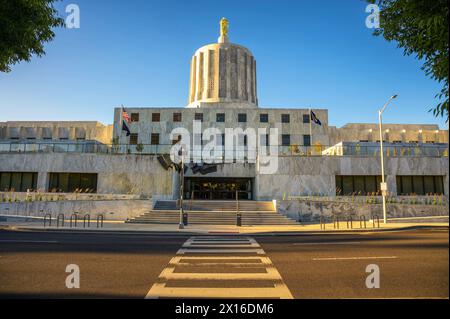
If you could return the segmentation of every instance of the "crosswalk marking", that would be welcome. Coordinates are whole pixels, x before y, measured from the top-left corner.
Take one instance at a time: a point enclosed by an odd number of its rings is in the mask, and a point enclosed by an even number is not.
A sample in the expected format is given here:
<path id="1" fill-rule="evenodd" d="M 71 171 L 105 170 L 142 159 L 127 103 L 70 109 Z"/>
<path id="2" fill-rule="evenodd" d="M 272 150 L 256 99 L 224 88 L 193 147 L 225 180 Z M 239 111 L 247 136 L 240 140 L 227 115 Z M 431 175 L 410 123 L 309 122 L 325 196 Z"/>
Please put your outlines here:
<path id="1" fill-rule="evenodd" d="M 216 249 L 193 249 L 191 248 L 187 249 L 183 249 L 183 248 L 178 250 L 177 254 L 191 254 L 195 253 L 195 254 L 216 253 L 221 253 L 225 254 L 234 253 L 248 253 L 265 254 L 264 250 L 262 249 L 222 249 L 224 248 Z"/>
<path id="2" fill-rule="evenodd" d="M 274 288 L 212 288 L 170 287 L 166 287 L 165 284 L 154 284 L 152 288 L 153 292 L 151 291 L 148 293 L 146 298 L 159 298 L 163 297 L 170 298 L 175 298 L 179 297 L 184 298 L 205 298 L 206 296 L 214 298 L 268 298 L 293 299 L 293 297 L 284 284 L 280 285 L 274 284 Z"/>
<path id="3" fill-rule="evenodd" d="M 253 238 L 245 237 L 215 236 L 195 236 L 188 239 L 177 252 L 176 256 L 171 259 L 168 266 L 161 273 L 157 281 L 147 293 L 146 298 L 275 298 L 292 299 L 293 297 L 288 288 L 284 283 L 280 274 L 259 244 Z M 253 283 L 251 287 L 244 287 L 242 281 Z M 206 281 L 210 283 L 206 288 L 200 285 Z M 219 268 L 221 272 L 214 272 Z"/>

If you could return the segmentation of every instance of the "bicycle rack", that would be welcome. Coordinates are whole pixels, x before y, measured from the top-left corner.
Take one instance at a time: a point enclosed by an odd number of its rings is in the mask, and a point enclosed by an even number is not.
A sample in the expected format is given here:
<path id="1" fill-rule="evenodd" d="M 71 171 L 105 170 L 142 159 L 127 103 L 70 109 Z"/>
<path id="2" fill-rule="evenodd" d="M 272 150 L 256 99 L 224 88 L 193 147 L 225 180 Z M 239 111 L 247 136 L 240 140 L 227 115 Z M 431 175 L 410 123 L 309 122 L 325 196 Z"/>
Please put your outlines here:
<path id="1" fill-rule="evenodd" d="M 104 218 L 102 214 L 98 215 L 97 216 L 97 228 L 99 228 L 99 224 L 100 224 L 102 229 L 103 225 Z"/>
<path id="2" fill-rule="evenodd" d="M 321 230 L 325 230 L 326 226 L 326 222 L 325 218 L 321 216 L 320 219 L 320 228 Z"/>
<path id="3" fill-rule="evenodd" d="M 59 222 L 61 219 L 61 226 L 64 227 L 64 223 L 65 219 L 64 214 L 60 213 L 59 215 L 58 213 L 57 220 L 57 226 L 59 229 Z"/>
<path id="4" fill-rule="evenodd" d="M 349 217 L 346 222 L 347 222 L 347 229 L 349 229 L 349 225 L 350 225 L 350 229 L 353 229 L 353 221 L 351 216 L 349 216 Z"/>
<path id="5" fill-rule="evenodd" d="M 74 219 L 74 225 L 76 229 L 77 226 L 77 222 L 78 218 L 77 214 L 79 213 L 76 212 L 72 214 L 70 218 L 70 228 L 72 228 L 72 222 Z"/>
<path id="6" fill-rule="evenodd" d="M 44 217 L 44 227 L 46 227 L 47 216 L 49 219 L 49 225 L 51 228 L 51 222 L 52 218 L 50 213 L 47 213 Z"/>
<path id="7" fill-rule="evenodd" d="M 335 216 L 333 218 L 333 224 L 335 230 L 336 228 L 339 229 L 339 218 Z"/>
<path id="8" fill-rule="evenodd" d="M 86 226 L 86 220 L 87 222 L 88 227 L 90 227 L 90 216 L 91 215 L 87 214 L 83 217 L 83 228 L 87 227 Z"/>
<path id="9" fill-rule="evenodd" d="M 364 222 L 364 228 L 367 228 L 366 225 L 366 221 L 365 216 L 360 216 L 360 220 L 359 218 L 360 224 L 360 228 L 363 228 L 362 226 Z"/>
<path id="10" fill-rule="evenodd" d="M 372 217 L 373 227 L 374 228 L 380 228 L 380 224 L 379 217 L 380 216 L 376 215 Z"/>

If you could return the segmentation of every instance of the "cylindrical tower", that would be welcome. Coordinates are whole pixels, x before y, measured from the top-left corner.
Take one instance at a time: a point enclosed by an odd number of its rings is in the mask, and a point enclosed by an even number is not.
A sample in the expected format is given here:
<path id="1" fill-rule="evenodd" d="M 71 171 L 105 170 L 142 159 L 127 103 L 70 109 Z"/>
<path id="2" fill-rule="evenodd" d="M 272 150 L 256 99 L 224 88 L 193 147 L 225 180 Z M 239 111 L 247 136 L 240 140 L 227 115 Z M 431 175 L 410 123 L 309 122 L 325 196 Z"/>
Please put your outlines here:
<path id="1" fill-rule="evenodd" d="M 242 108 L 249 107 L 257 107 L 258 103 L 257 95 L 256 66 L 256 62 L 252 53 L 246 48 L 242 46 L 230 43 L 228 40 L 228 22 L 224 17 L 221 21 L 221 35 L 217 43 L 204 46 L 197 50 L 192 58 L 188 107 L 207 107 L 209 103 L 219 103 L 224 107 Z"/>

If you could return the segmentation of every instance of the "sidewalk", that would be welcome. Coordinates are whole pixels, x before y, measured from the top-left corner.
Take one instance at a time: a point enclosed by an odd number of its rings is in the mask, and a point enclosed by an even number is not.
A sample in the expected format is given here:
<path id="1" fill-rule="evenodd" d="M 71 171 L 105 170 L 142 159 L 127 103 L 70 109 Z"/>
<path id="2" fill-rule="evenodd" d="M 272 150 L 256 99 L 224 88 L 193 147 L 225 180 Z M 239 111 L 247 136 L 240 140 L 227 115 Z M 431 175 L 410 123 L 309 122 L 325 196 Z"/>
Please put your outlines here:
<path id="1" fill-rule="evenodd" d="M 67 220 L 65 226 L 58 228 L 53 222 L 51 226 L 44 227 L 43 222 L 0 222 L 0 229 L 16 230 L 61 231 L 78 231 L 101 232 L 141 232 L 149 233 L 196 234 L 222 234 L 226 235 L 241 234 L 272 234 L 287 235 L 291 234 L 308 233 L 364 232 L 406 230 L 407 229 L 429 227 L 448 227 L 449 223 L 424 222 L 418 223 L 401 223 L 397 222 L 384 224 L 380 223 L 380 228 L 374 227 L 372 223 L 367 222 L 367 228 L 360 228 L 359 222 L 353 222 L 353 228 L 348 227 L 346 222 L 339 222 L 339 228 L 335 228 L 332 223 L 326 224 L 325 229 L 321 229 L 320 224 L 304 225 L 242 226 L 242 227 L 222 225 L 189 225 L 184 227 L 184 229 L 179 229 L 178 225 L 170 224 L 129 224 L 122 222 L 104 222 L 103 228 L 97 228 L 95 221 L 90 227 L 83 228 L 83 222 L 78 222 L 77 227 L 70 228 Z"/>

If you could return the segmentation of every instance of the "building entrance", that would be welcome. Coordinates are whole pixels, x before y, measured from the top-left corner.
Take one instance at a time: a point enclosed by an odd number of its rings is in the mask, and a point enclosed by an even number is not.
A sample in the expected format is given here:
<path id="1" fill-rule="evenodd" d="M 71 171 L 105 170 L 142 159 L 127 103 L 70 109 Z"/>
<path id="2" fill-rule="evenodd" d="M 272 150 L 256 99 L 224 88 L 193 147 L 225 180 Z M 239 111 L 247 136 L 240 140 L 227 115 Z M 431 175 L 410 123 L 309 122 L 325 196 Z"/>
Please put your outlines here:
<path id="1" fill-rule="evenodd" d="M 252 182 L 252 178 L 215 178 L 207 177 L 209 178 L 195 177 L 187 177 L 184 184 L 185 190 L 184 199 L 215 200 L 236 200 L 236 193 L 238 194 L 238 198 L 242 200 L 253 200 Z"/>

